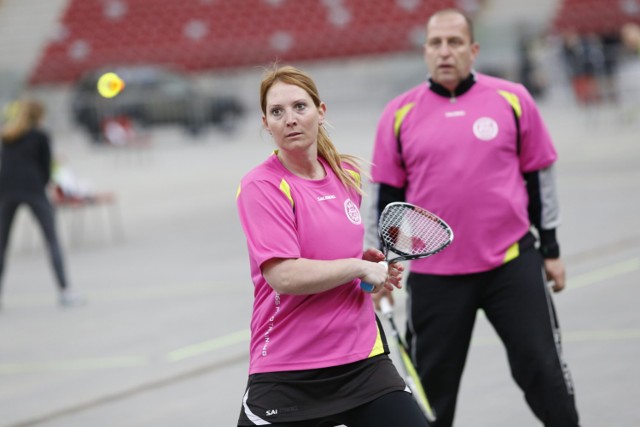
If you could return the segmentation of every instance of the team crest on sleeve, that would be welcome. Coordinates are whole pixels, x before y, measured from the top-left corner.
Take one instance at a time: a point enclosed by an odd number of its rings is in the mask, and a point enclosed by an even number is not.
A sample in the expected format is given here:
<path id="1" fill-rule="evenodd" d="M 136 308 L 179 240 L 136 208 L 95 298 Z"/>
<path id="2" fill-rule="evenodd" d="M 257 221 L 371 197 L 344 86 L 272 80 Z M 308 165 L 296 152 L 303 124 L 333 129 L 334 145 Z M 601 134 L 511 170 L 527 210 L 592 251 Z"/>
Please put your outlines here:
<path id="1" fill-rule="evenodd" d="M 361 223 L 362 221 L 361 217 L 360 212 L 357 205 L 350 199 L 346 199 L 344 203 L 345 212 L 348 218 L 352 223 L 357 225 Z"/>
<path id="2" fill-rule="evenodd" d="M 479 139 L 484 141 L 488 141 L 494 139 L 498 134 L 499 130 L 497 122 L 493 119 L 488 117 L 483 117 L 476 120 L 473 125 L 473 132 L 475 136 Z"/>

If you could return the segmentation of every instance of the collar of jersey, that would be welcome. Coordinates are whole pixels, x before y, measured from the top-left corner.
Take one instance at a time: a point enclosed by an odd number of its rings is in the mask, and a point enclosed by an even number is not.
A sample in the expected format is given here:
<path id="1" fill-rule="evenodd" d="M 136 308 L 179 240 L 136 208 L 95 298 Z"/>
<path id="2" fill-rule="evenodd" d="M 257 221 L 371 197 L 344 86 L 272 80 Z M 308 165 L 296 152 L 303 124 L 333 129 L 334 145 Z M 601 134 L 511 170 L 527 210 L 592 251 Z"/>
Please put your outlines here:
<path id="1" fill-rule="evenodd" d="M 453 92 L 448 90 L 443 86 L 435 82 L 429 77 L 429 86 L 430 90 L 439 95 L 445 97 L 449 98 L 458 97 L 467 92 L 476 82 L 474 73 L 470 73 L 468 77 L 460 82 Z"/>

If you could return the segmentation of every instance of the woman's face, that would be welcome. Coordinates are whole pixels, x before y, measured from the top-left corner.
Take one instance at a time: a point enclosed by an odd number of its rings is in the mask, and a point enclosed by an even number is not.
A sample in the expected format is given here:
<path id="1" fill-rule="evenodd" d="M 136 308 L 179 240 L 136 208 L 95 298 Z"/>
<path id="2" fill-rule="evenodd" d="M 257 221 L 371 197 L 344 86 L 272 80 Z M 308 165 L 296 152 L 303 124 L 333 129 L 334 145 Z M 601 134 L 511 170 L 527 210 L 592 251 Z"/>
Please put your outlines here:
<path id="1" fill-rule="evenodd" d="M 319 127 L 322 123 L 326 108 L 323 102 L 319 108 L 315 106 L 309 94 L 301 87 L 276 81 L 269 89 L 266 96 L 266 110 L 263 120 L 264 127 L 271 133 L 278 148 L 284 151 L 307 150 L 311 148 L 316 149 Z"/>

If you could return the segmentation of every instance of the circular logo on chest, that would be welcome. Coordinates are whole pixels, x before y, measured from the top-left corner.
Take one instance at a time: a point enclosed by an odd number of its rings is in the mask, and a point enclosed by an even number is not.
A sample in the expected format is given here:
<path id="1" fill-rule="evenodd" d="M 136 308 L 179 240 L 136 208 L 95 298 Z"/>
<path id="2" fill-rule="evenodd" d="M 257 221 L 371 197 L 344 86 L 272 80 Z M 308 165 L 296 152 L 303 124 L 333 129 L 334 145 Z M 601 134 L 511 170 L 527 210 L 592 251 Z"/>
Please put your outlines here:
<path id="1" fill-rule="evenodd" d="M 494 139 L 498 134 L 499 130 L 497 122 L 493 119 L 488 117 L 483 117 L 476 120 L 473 125 L 473 132 L 475 136 L 479 139 L 484 141 L 488 141 Z"/>
<path id="2" fill-rule="evenodd" d="M 352 223 L 357 225 L 361 223 L 362 219 L 357 205 L 352 201 L 350 199 L 346 199 L 344 203 L 345 212 L 348 218 Z"/>

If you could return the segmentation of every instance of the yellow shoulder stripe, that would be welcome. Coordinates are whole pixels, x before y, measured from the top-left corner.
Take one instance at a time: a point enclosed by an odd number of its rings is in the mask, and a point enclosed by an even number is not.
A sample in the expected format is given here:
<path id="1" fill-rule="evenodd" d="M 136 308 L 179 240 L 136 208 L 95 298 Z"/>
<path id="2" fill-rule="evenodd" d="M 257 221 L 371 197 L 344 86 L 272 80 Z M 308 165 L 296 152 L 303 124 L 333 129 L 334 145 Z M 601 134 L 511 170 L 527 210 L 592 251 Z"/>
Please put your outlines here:
<path id="1" fill-rule="evenodd" d="M 394 134 L 397 138 L 400 132 L 400 128 L 405 118 L 408 113 L 415 105 L 415 103 L 410 103 L 405 105 L 396 111 L 395 115 L 394 128 Z"/>
<path id="2" fill-rule="evenodd" d="M 289 200 L 292 207 L 294 207 L 294 203 L 293 199 L 291 195 L 291 189 L 288 183 L 283 179 L 282 179 L 279 187 L 280 189 L 285 195 Z M 236 199 L 238 198 L 241 192 L 241 184 L 240 184 L 237 189 L 236 194 Z"/>
<path id="3" fill-rule="evenodd" d="M 353 178 L 356 182 L 359 188 L 360 186 L 361 188 L 361 176 L 358 172 L 348 169 L 347 170 L 347 171 Z"/>
<path id="4" fill-rule="evenodd" d="M 516 94 L 502 90 L 499 90 L 498 93 L 506 99 L 508 103 L 509 103 L 516 113 L 516 117 L 520 118 L 522 114 L 522 110 L 520 102 L 518 97 Z"/>
<path id="5" fill-rule="evenodd" d="M 279 187 L 280 189 L 285 195 L 289 200 L 292 207 L 293 209 L 294 205 L 294 201 L 291 195 L 291 190 L 290 186 L 286 181 L 285 179 L 282 179 Z"/>

